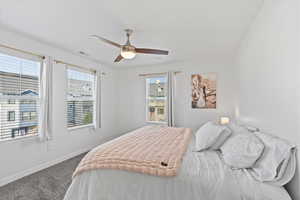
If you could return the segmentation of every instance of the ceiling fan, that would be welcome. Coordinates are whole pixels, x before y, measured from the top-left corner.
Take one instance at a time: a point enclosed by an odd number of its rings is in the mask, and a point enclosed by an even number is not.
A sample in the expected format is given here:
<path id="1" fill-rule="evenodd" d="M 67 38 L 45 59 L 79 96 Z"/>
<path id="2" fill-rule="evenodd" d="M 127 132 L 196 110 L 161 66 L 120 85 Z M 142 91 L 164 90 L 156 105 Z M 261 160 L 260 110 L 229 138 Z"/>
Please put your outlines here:
<path id="1" fill-rule="evenodd" d="M 133 59 L 136 55 L 137 53 L 144 54 L 151 54 L 164 55 L 168 55 L 168 51 L 156 49 L 141 48 L 137 48 L 130 43 L 130 36 L 132 35 L 133 31 L 134 30 L 129 29 L 125 29 L 126 34 L 127 38 L 127 42 L 123 45 L 121 45 L 117 43 L 104 38 L 97 35 L 91 35 L 91 37 L 96 39 L 101 40 L 101 41 L 114 46 L 118 48 L 120 48 L 120 53 L 114 61 L 115 62 L 119 62 L 123 59 Z"/>

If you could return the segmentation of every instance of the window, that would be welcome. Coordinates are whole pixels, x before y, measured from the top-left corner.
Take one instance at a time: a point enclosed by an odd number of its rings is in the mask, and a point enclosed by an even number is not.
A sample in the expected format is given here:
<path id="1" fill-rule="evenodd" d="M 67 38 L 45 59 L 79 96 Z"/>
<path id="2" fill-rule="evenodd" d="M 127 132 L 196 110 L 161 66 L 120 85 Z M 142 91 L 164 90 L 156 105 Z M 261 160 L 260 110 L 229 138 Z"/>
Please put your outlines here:
<path id="1" fill-rule="evenodd" d="M 36 112 L 35 112 L 23 111 L 25 112 L 21 112 L 21 120 L 24 121 L 29 121 L 36 120 L 37 119 L 37 115 Z"/>
<path id="2" fill-rule="evenodd" d="M 29 121 L 30 119 L 30 112 L 21 112 L 21 120 L 24 121 Z"/>
<path id="3" fill-rule="evenodd" d="M 8 121 L 15 121 L 15 111 L 8 111 Z"/>
<path id="4" fill-rule="evenodd" d="M 94 123 L 95 113 L 94 115 L 95 99 L 95 72 L 72 67 L 68 66 L 67 71 L 68 86 L 67 95 L 67 124 L 68 128 L 78 127 L 81 126 L 90 125 Z"/>
<path id="5" fill-rule="evenodd" d="M 9 99 L 8 102 L 8 104 L 15 104 L 17 102 L 13 99 Z"/>
<path id="6" fill-rule="evenodd" d="M 12 133 L 13 137 L 23 136 L 31 134 L 34 134 L 36 131 L 37 133 L 36 126 L 27 126 L 29 127 L 25 127 L 13 129 L 12 130 L 11 135 Z"/>
<path id="7" fill-rule="evenodd" d="M 167 99 L 167 78 L 166 76 L 163 76 L 159 77 L 152 77 L 146 78 L 146 97 L 147 117 L 147 121 L 150 122 L 157 122 L 166 123 L 167 119 L 166 114 L 165 116 L 166 111 Z"/>
<path id="8" fill-rule="evenodd" d="M 158 114 L 160 115 L 164 115 L 164 108 L 158 108 Z"/>
<path id="9" fill-rule="evenodd" d="M 37 118 L 40 102 L 39 91 L 40 71 L 42 60 L 34 57 L 7 51 L 9 54 L 0 53 L 0 140 L 10 139 L 25 136 L 38 134 L 38 122 Z M 33 118 L 29 116 L 31 112 L 35 113 Z"/>

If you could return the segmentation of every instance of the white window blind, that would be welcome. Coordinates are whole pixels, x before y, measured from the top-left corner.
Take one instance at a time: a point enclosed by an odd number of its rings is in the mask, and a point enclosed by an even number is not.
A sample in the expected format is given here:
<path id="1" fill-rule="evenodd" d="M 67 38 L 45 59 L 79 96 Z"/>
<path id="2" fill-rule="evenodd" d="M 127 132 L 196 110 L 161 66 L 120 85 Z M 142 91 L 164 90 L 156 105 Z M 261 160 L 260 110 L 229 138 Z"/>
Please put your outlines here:
<path id="1" fill-rule="evenodd" d="M 166 123 L 167 119 L 166 111 L 167 105 L 167 77 L 165 76 L 161 76 L 157 77 L 150 77 L 146 78 L 146 108 L 147 122 L 164 123 Z"/>
<path id="2" fill-rule="evenodd" d="M 74 67 L 67 66 L 67 78 L 68 82 L 67 97 L 67 124 L 68 128 L 70 128 L 94 124 L 95 114 L 94 110 L 95 108 L 95 78 L 96 74 L 95 72 Z"/>
<path id="3" fill-rule="evenodd" d="M 37 135 L 39 126 L 38 121 L 40 98 L 39 94 L 40 78 L 40 69 L 43 61 L 37 58 L 35 59 L 31 57 L 26 58 L 26 55 L 18 56 L 11 54 L 0 53 L 0 140 L 12 139 L 30 135 Z"/>

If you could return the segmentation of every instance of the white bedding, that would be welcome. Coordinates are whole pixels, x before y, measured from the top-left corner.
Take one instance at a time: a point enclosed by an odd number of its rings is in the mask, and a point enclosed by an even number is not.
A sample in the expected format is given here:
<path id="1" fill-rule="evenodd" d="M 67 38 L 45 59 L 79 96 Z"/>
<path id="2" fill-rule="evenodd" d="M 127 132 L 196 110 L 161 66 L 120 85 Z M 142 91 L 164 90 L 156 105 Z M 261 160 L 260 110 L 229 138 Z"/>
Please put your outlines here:
<path id="1" fill-rule="evenodd" d="M 243 170 L 233 170 L 226 166 L 216 151 L 193 152 L 194 141 L 193 139 L 186 154 L 185 154 L 179 175 L 175 177 L 160 177 L 118 170 L 104 170 L 104 169 L 85 172 L 75 177 L 65 196 L 64 200 L 291 200 L 288 194 L 283 187 L 274 186 L 256 181 L 247 173 Z"/>

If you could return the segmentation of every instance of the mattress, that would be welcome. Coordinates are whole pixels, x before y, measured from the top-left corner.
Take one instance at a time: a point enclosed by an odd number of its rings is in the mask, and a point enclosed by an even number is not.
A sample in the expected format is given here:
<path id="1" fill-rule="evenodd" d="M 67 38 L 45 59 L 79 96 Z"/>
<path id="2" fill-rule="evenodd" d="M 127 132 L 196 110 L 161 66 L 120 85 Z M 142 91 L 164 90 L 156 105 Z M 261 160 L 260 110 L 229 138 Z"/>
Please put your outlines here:
<path id="1" fill-rule="evenodd" d="M 187 151 L 183 159 L 182 165 L 178 175 L 174 177 L 163 177 L 153 176 L 145 174 L 120 170 L 102 169 L 84 172 L 74 178 L 66 194 L 64 200 L 292 200 L 283 187 L 274 186 L 264 183 L 258 182 L 251 177 L 245 170 L 234 170 L 225 165 L 217 151 L 193 152 L 194 142 L 194 137 L 190 143 Z"/>

